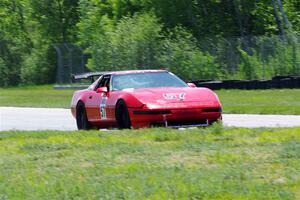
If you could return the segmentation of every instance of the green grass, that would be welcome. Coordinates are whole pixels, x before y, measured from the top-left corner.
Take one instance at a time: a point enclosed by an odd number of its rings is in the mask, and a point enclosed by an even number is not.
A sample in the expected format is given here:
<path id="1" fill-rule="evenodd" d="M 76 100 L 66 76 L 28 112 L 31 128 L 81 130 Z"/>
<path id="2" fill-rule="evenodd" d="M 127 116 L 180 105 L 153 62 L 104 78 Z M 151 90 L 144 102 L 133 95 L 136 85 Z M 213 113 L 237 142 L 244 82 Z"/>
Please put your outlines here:
<path id="1" fill-rule="evenodd" d="M 216 125 L 210 128 L 180 131 L 165 129 L 151 129 L 127 131 L 55 132 L 0 132 L 0 199 L 160 199 L 294 199 L 300 199 L 300 128 L 280 129 L 243 129 L 223 128 Z"/>
<path id="2" fill-rule="evenodd" d="M 217 93 L 223 105 L 224 113 L 242 113 L 265 114 L 293 114 L 300 115 L 300 89 L 284 89 L 280 90 L 249 90 L 251 91 L 243 90 L 223 90 L 217 91 Z M 48 107 L 69 108 L 73 92 L 70 90 L 58 91 L 53 89 L 53 86 L 36 86 L 34 87 L 21 87 L 4 89 L 0 89 L 0 106 L 36 107 Z"/>
<path id="3" fill-rule="evenodd" d="M 18 87 L 2 89 L 0 87 L 0 106 L 6 106 L 27 107 L 51 108 L 69 108 L 73 92 L 74 91 L 68 90 L 54 90 L 52 85 L 47 85 L 45 86 L 38 86 Z"/>
<path id="4" fill-rule="evenodd" d="M 300 89 L 280 89 L 282 90 L 276 89 L 278 90 L 224 90 L 216 91 L 223 105 L 225 113 L 237 113 L 260 114 L 285 114 L 300 115 Z"/>

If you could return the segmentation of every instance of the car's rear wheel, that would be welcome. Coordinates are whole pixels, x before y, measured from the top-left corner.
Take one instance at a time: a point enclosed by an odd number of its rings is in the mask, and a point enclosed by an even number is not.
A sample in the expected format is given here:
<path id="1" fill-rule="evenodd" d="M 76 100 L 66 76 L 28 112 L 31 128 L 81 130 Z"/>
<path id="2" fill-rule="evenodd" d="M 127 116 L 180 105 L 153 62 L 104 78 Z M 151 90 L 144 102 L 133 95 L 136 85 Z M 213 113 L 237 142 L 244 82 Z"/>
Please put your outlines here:
<path id="1" fill-rule="evenodd" d="M 77 107 L 76 118 L 77 126 L 78 130 L 87 130 L 91 129 L 91 126 L 89 122 L 88 121 L 88 120 L 85 107 L 83 103 L 80 102 Z"/>
<path id="2" fill-rule="evenodd" d="M 131 127 L 131 122 L 128 109 L 126 103 L 122 100 L 121 100 L 117 103 L 116 110 L 116 118 L 118 125 L 119 128 L 122 129 L 130 129 Z"/>

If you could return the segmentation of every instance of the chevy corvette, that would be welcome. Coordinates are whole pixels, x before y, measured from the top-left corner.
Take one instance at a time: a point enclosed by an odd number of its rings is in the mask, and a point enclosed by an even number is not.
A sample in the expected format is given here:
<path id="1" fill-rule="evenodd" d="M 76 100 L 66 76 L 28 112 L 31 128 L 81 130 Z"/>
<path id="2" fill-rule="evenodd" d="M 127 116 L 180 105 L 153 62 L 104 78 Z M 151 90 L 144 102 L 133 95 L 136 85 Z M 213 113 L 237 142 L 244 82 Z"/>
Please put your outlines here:
<path id="1" fill-rule="evenodd" d="M 222 119 L 222 111 L 221 104 L 216 94 L 208 88 L 198 88 L 192 83 L 186 83 L 182 80 L 172 73 L 165 70 L 134 70 L 132 71 L 100 72 L 77 75 L 73 76 L 75 80 L 80 79 L 97 78 L 87 89 L 76 91 L 73 96 L 71 104 L 71 111 L 76 120 L 78 129 L 88 130 L 94 127 L 101 128 L 112 128 L 116 127 L 121 129 L 138 128 L 144 128 L 156 126 L 160 126 L 177 128 L 182 127 L 196 127 L 207 126 Z"/>

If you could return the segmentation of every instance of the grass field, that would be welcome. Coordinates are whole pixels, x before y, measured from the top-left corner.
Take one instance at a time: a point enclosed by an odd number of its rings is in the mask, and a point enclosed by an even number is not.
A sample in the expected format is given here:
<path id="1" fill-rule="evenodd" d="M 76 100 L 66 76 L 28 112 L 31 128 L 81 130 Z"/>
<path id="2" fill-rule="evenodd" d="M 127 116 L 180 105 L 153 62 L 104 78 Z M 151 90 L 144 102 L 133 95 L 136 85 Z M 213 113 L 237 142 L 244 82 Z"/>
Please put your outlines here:
<path id="1" fill-rule="evenodd" d="M 231 113 L 276 114 L 293 114 L 300 115 L 300 89 L 284 89 L 282 90 L 249 90 L 251 91 L 243 90 L 221 90 L 217 92 L 223 105 L 224 113 Z M 61 91 L 53 90 L 53 86 L 38 86 L 34 87 L 25 87 L 4 89 L 0 89 L 0 106 L 36 107 L 48 107 L 69 108 L 70 103 L 73 91 L 67 90 Z"/>
<path id="2" fill-rule="evenodd" d="M 73 92 L 74 91 L 68 90 L 54 90 L 52 85 L 47 85 L 45 86 L 34 86 L 22 87 L 18 87 L 3 89 L 0 88 L 0 106 L 6 106 L 27 107 L 31 107 L 54 108 L 69 108 Z"/>
<path id="3" fill-rule="evenodd" d="M 225 113 L 237 113 L 260 114 L 285 114 L 300 115 L 300 89 L 280 89 L 276 90 L 221 90 L 217 91 L 224 108 Z"/>
<path id="4" fill-rule="evenodd" d="M 0 132 L 0 199 L 123 199 L 250 199 L 300 199 L 300 128 L 282 129 L 243 129 L 223 128 L 216 125 L 210 128 L 180 131 L 165 129 L 152 129 L 128 131 L 54 132 Z"/>

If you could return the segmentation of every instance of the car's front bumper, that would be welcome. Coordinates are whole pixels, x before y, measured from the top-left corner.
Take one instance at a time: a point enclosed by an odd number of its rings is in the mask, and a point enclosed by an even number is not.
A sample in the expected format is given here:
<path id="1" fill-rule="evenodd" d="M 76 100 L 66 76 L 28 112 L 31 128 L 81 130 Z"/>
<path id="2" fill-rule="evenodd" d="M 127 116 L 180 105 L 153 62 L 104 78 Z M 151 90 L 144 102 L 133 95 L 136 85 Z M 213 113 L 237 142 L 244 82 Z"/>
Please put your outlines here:
<path id="1" fill-rule="evenodd" d="M 177 128 L 182 127 L 194 127 L 207 126 L 216 121 L 221 119 L 222 113 L 221 108 L 216 107 L 206 108 L 182 108 L 160 109 L 138 109 L 130 108 L 129 111 L 131 121 L 133 128 L 141 128 L 155 126 L 161 126 Z"/>

